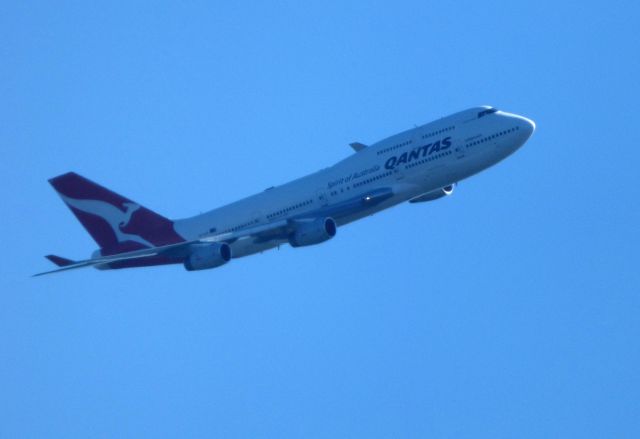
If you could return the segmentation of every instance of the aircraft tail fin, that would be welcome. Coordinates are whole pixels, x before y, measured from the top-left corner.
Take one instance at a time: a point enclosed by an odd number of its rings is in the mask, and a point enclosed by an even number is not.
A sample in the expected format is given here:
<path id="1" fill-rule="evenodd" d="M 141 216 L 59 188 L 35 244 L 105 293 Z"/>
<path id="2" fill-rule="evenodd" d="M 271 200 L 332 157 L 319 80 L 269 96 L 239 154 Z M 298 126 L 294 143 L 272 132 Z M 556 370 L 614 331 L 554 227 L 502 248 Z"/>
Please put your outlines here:
<path id="1" fill-rule="evenodd" d="M 140 205 L 73 172 L 69 172 L 51 179 L 50 183 L 83 226 L 102 249 L 102 255 L 113 254 L 143 248 L 165 245 L 185 241 L 182 237 L 175 232 L 172 221 Z M 54 256 L 57 262 L 49 258 L 53 263 L 63 262 L 60 258 Z"/>

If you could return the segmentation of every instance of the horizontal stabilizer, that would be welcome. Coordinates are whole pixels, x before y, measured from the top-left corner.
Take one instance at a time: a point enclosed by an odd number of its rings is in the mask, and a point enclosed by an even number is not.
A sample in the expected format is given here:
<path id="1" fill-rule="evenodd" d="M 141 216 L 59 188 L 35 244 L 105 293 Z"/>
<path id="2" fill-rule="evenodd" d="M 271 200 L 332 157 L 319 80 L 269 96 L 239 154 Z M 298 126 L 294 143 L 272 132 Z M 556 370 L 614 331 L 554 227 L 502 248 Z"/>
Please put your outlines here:
<path id="1" fill-rule="evenodd" d="M 46 255 L 45 257 L 50 261 L 59 267 L 63 267 L 74 264 L 76 262 L 74 261 L 60 256 L 54 255 Z"/>

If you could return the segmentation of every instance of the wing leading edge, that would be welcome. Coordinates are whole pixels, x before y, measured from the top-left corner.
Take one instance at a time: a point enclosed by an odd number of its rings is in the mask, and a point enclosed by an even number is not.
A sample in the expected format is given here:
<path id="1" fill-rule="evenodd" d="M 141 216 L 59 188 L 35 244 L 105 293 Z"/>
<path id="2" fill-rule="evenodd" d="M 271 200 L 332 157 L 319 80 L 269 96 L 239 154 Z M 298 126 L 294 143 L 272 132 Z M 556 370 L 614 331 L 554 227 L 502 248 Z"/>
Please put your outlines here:
<path id="1" fill-rule="evenodd" d="M 270 235 L 283 229 L 289 226 L 289 222 L 285 220 L 281 220 L 276 222 L 232 232 L 222 233 L 205 236 L 199 239 L 161 246 L 153 247 L 78 261 L 73 261 L 63 258 L 66 265 L 61 265 L 54 261 L 60 268 L 35 274 L 34 277 L 85 267 L 107 265 L 113 263 L 160 256 L 178 259 L 183 258 L 189 254 L 190 247 L 196 244 L 202 244 L 220 242 L 231 243 L 239 239 L 244 239 L 252 237 L 260 238 L 263 234 Z M 284 229 L 281 233 L 285 233 Z"/>
<path id="2" fill-rule="evenodd" d="M 158 246 L 77 261 L 49 254 L 47 258 L 60 268 L 32 275 L 35 277 L 79 268 L 107 266 L 113 263 L 157 257 L 163 257 L 174 259 L 178 262 L 188 256 L 192 250 L 192 246 L 210 243 L 225 243 L 230 244 L 241 239 L 253 239 L 257 242 L 265 242 L 278 239 L 287 239 L 295 230 L 300 223 L 323 217 L 341 218 L 374 206 L 393 196 L 392 188 L 377 188 L 366 194 L 298 216 L 231 232 L 218 233 L 204 236 L 196 240 L 186 241 L 168 245 Z"/>

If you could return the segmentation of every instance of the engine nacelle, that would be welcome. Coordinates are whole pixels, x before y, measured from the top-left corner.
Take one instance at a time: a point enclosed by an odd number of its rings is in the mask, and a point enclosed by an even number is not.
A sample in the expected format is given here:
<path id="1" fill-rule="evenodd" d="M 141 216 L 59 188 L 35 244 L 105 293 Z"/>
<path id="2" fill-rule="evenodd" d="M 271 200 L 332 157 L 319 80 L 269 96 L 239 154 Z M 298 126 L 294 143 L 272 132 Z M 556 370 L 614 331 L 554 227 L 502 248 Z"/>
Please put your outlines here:
<path id="1" fill-rule="evenodd" d="M 428 192 L 410 200 L 409 199 L 410 203 L 426 202 L 438 199 L 452 194 L 456 185 L 455 183 L 452 184 L 444 187 L 430 192 Z"/>
<path id="2" fill-rule="evenodd" d="M 296 222 L 294 231 L 289 238 L 289 242 L 292 247 L 298 247 L 312 245 L 321 243 L 330 239 L 336 234 L 337 228 L 336 222 L 332 218 L 328 217 L 305 222 L 301 221 Z"/>
<path id="3" fill-rule="evenodd" d="M 222 265 L 226 263 L 230 260 L 232 255 L 230 246 L 226 243 L 204 243 L 200 244 L 195 244 L 190 247 L 191 251 L 189 255 L 184 261 L 184 266 L 186 270 L 191 271 L 214 268 Z"/>

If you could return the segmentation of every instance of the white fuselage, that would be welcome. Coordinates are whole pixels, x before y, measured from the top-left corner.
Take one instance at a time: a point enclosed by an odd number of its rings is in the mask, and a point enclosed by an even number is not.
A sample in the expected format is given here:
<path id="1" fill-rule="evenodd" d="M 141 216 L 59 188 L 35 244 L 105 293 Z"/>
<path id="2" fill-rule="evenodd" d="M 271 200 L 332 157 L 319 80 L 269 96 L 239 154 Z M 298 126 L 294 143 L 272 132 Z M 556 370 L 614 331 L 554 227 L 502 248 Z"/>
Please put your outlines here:
<path id="1" fill-rule="evenodd" d="M 490 107 L 475 107 L 389 137 L 359 151 L 328 168 L 197 216 L 175 221 L 175 231 L 187 240 L 194 240 L 216 233 L 239 230 L 282 220 L 302 217 L 306 214 L 316 216 L 323 211 L 332 212 L 332 207 L 369 194 L 378 189 L 391 189 L 393 195 L 377 204 L 331 216 L 340 226 L 467 178 L 499 162 L 523 145 L 533 132 L 535 126 L 532 121 L 520 116 L 495 110 Z M 251 240 L 239 240 L 231 244 L 234 258 L 270 249 L 287 241 L 281 240 L 258 242 Z"/>

